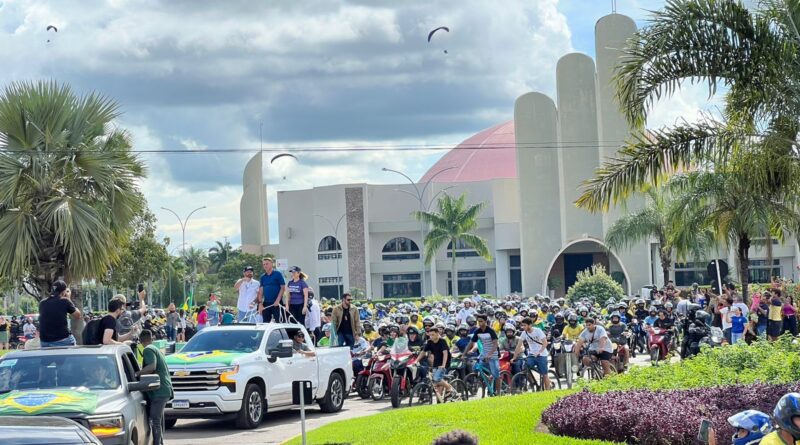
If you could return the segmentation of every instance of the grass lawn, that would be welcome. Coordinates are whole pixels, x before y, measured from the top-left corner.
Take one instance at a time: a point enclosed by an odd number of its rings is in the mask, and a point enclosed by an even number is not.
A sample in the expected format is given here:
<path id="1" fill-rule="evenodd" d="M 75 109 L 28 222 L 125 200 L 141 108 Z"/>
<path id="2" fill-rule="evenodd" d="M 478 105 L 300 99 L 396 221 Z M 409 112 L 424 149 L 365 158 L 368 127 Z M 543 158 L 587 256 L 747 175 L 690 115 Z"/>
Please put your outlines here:
<path id="1" fill-rule="evenodd" d="M 546 392 L 477 400 L 467 402 L 399 409 L 359 418 L 332 423 L 308 433 L 308 443 L 313 445 L 336 444 L 368 445 L 375 444 L 429 444 L 442 433 L 456 429 L 466 430 L 478 436 L 481 445 L 497 444 L 590 445 L 613 444 L 609 442 L 573 439 L 534 431 L 539 422 L 542 411 L 559 397 L 569 394 L 568 390 Z M 292 445 L 301 444 L 299 437 L 286 443 Z"/>

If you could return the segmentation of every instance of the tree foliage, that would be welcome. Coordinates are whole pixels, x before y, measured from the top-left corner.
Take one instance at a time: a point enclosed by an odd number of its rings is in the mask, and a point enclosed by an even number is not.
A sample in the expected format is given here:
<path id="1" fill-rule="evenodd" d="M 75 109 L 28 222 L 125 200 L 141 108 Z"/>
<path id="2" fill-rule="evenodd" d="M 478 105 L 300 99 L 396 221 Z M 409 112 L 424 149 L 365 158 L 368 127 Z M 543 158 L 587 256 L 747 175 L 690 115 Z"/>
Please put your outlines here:
<path id="1" fill-rule="evenodd" d="M 578 272 L 576 282 L 567 290 L 567 298 L 571 301 L 576 301 L 585 298 L 592 298 L 603 307 L 608 299 L 613 297 L 618 300 L 624 295 L 624 291 L 621 285 L 605 272 L 605 268 L 599 264 L 593 264 L 590 269 Z"/>
<path id="2" fill-rule="evenodd" d="M 121 251 L 119 259 L 114 265 L 112 270 L 110 284 L 127 289 L 133 289 L 140 283 L 147 283 L 164 277 L 169 266 L 170 260 L 166 246 L 157 240 L 155 236 L 155 217 L 148 209 L 134 219 L 134 234 L 121 247 Z"/>
<path id="3" fill-rule="evenodd" d="M 137 184 L 145 175 L 145 166 L 131 150 L 131 142 L 127 133 L 112 125 L 119 112 L 115 102 L 94 93 L 79 97 L 68 86 L 50 82 L 15 82 L 6 87 L 0 95 L 0 275 L 28 284 L 27 291 L 38 296 L 46 296 L 54 281 L 62 277 L 71 282 L 104 275 L 110 266 L 119 259 L 119 246 L 130 237 L 132 222 L 145 206 Z"/>

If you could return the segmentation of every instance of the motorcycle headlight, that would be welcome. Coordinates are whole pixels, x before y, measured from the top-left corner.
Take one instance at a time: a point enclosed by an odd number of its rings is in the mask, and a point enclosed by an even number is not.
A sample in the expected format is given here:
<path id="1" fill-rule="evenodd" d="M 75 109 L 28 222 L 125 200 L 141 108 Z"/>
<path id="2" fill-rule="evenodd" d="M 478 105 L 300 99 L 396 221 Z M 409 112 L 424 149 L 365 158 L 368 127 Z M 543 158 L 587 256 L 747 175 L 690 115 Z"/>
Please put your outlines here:
<path id="1" fill-rule="evenodd" d="M 218 369 L 217 372 L 220 376 L 220 381 L 224 383 L 236 383 L 235 377 L 239 370 L 238 364 L 233 366 Z"/>
<path id="2" fill-rule="evenodd" d="M 112 415 L 110 416 L 96 417 L 88 419 L 89 427 L 93 434 L 99 438 L 106 438 L 120 435 L 124 433 L 124 419 L 122 415 Z"/>

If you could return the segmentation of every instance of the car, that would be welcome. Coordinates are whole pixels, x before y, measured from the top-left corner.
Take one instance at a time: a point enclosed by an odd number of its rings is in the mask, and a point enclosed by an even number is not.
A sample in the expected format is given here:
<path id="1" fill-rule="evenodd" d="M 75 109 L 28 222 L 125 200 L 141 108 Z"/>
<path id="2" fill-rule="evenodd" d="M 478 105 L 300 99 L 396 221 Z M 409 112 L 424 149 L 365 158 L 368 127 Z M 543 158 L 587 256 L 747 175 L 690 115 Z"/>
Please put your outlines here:
<path id="1" fill-rule="evenodd" d="M 292 401 L 292 382 L 298 380 L 311 381 L 313 400 L 305 401 L 308 405 L 316 403 L 323 412 L 336 412 L 342 409 L 352 377 L 352 365 L 349 347 L 315 348 L 307 331 L 299 324 L 263 323 L 259 324 L 242 324 L 208 327 L 197 333 L 178 353 L 167 356 L 175 398 L 166 405 L 165 418 L 166 428 L 173 427 L 179 418 L 235 418 L 238 428 L 249 429 L 257 427 L 269 412 L 296 408 Z M 298 331 L 304 334 L 306 347 L 317 354 L 314 358 L 293 352 L 292 338 Z"/>
<path id="2" fill-rule="evenodd" d="M 4 445 L 103 445 L 87 428 L 67 418 L 50 416 L 1 416 L 0 421 L 0 439 Z"/>
<path id="3" fill-rule="evenodd" d="M 149 423 L 145 407 L 145 392 L 160 388 L 158 375 L 144 375 L 137 379 L 135 375 L 139 368 L 131 348 L 125 345 L 100 345 L 96 346 L 66 347 L 13 351 L 0 358 L 0 416 L 39 416 L 43 415 L 65 417 L 75 421 L 92 432 L 105 445 L 149 445 L 151 436 Z"/>

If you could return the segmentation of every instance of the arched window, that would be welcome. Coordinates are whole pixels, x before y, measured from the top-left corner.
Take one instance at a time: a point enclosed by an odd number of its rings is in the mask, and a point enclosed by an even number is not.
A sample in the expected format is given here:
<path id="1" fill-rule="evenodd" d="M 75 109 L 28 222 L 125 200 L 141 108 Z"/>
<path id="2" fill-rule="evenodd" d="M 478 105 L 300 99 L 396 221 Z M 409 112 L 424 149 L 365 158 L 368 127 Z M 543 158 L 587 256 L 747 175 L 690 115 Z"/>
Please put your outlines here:
<path id="1" fill-rule="evenodd" d="M 466 244 L 463 240 L 459 238 L 456 243 L 456 258 L 471 257 L 475 257 L 479 256 L 478 252 L 473 249 Z M 447 257 L 452 259 L 452 241 L 447 246 Z"/>
<path id="2" fill-rule="evenodd" d="M 420 258 L 420 250 L 417 244 L 411 239 L 403 237 L 397 237 L 387 242 L 382 249 L 382 256 L 383 260 L 395 260 L 418 259 Z"/>
<path id="3" fill-rule="evenodd" d="M 320 242 L 318 248 L 318 260 L 322 260 L 337 259 L 341 258 L 342 253 L 341 252 L 342 249 L 340 244 L 336 238 L 332 236 L 325 236 Z"/>

